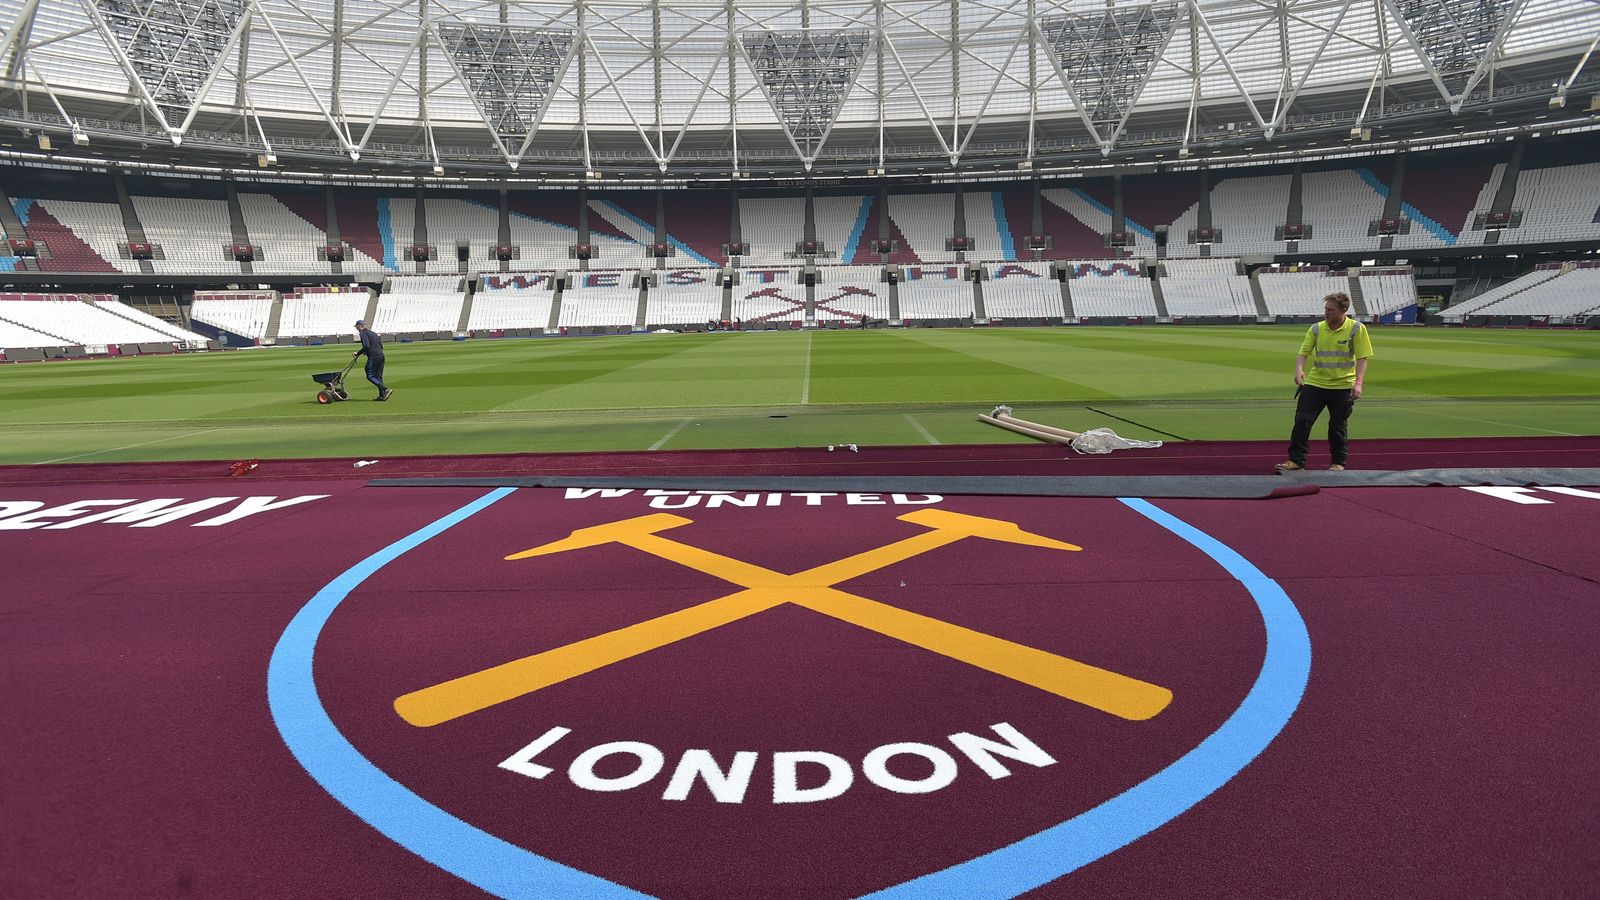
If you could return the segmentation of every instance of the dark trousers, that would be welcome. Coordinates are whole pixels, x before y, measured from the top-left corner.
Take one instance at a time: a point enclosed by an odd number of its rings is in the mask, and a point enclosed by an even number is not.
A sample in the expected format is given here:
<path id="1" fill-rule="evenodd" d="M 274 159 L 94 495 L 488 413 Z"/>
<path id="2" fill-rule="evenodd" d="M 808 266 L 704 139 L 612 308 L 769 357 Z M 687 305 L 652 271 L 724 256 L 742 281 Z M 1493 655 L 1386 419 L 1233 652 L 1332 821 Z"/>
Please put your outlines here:
<path id="1" fill-rule="evenodd" d="M 1328 438 L 1332 464 L 1346 464 L 1348 456 L 1348 421 L 1354 406 L 1353 391 L 1349 389 L 1325 389 L 1306 384 L 1297 393 L 1297 403 L 1288 455 L 1291 460 L 1304 465 L 1307 459 L 1311 429 L 1325 407 L 1329 411 Z"/>
<path id="2" fill-rule="evenodd" d="M 385 364 L 385 359 L 382 355 L 374 357 L 369 355 L 366 362 L 365 369 L 366 378 L 379 389 L 380 393 L 387 390 L 382 378 Z"/>

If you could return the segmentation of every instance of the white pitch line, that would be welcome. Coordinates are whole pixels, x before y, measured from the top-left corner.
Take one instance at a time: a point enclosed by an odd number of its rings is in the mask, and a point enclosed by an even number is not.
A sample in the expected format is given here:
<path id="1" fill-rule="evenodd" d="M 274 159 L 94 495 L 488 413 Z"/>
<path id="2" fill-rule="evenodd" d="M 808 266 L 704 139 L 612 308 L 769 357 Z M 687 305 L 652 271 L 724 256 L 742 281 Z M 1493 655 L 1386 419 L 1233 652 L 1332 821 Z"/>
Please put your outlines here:
<path id="1" fill-rule="evenodd" d="M 55 463 L 137 447 L 206 433 L 220 429 L 216 428 L 209 428 L 187 434 L 165 437 L 143 442 L 52 459 L 42 461 L 34 464 L 38 465 Z"/>
<path id="2" fill-rule="evenodd" d="M 1437 416 L 1519 429 L 1534 431 L 1563 436 L 1580 436 L 1574 433 L 1511 423 L 1507 423 L 1450 413 L 1445 413 L 1427 409 L 1418 408 L 1417 411 Z"/>
<path id="3" fill-rule="evenodd" d="M 653 451 L 659 449 L 664 445 L 677 433 L 693 420 L 690 418 L 685 418 L 647 449 Z"/>
<path id="4" fill-rule="evenodd" d="M 936 438 L 919 422 L 909 412 L 904 414 L 905 418 L 928 443 L 934 445 L 939 445 L 940 441 Z"/>
<path id="5" fill-rule="evenodd" d="M 800 402 L 803 405 L 809 405 L 809 385 L 811 366 L 812 332 L 807 331 L 806 334 L 807 342 L 805 363 L 803 375 L 803 384 Z"/>

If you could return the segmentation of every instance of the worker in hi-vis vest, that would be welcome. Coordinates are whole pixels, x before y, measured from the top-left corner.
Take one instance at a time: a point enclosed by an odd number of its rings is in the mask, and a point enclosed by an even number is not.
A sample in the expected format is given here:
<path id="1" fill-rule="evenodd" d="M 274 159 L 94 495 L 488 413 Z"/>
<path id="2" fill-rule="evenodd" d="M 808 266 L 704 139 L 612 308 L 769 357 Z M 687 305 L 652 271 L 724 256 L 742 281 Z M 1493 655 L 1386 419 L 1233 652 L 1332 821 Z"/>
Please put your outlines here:
<path id="1" fill-rule="evenodd" d="M 1351 300 L 1345 293 L 1333 293 L 1324 298 L 1324 320 L 1311 326 L 1303 339 L 1296 358 L 1295 377 L 1297 403 L 1287 460 L 1276 467 L 1281 472 L 1296 472 L 1306 468 L 1312 426 L 1325 407 L 1329 412 L 1328 437 L 1331 458 L 1330 471 L 1344 471 L 1348 460 L 1348 423 L 1355 401 L 1361 398 L 1369 359 L 1373 354 L 1368 329 L 1347 314 Z M 1306 368 L 1308 358 L 1311 362 L 1310 374 Z"/>

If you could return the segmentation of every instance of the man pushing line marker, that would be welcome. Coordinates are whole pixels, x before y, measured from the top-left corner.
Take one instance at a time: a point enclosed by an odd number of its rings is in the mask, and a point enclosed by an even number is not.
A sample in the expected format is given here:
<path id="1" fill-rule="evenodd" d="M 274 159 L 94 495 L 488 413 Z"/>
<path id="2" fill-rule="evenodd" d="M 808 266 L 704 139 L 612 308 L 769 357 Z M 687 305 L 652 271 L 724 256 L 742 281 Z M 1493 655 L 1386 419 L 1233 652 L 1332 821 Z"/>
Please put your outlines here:
<path id="1" fill-rule="evenodd" d="M 360 336 L 361 348 L 354 353 L 353 357 L 368 356 L 365 370 L 366 378 L 378 388 L 379 394 L 375 399 L 379 401 L 387 401 L 394 392 L 383 383 L 383 375 L 385 360 L 382 337 L 369 328 L 364 320 L 359 320 L 354 324 Z"/>

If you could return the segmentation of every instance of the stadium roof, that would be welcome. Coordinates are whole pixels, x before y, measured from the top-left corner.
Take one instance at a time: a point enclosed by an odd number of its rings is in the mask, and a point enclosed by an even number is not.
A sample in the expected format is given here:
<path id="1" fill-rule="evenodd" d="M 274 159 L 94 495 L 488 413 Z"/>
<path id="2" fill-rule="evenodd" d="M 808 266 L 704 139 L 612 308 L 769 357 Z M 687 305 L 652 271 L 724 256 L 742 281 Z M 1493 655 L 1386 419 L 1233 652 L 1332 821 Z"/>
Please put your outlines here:
<path id="1" fill-rule="evenodd" d="M 1277 146 L 1308 136 L 1403 125 L 1443 133 L 1539 112 L 1600 80 L 1583 69 L 1600 33 L 1600 5 L 1592 0 L 1169 0 L 1134 4 L 1103 0 L 816 0 L 655 0 L 480 2 L 449 0 L 12 0 L 0 6 L 0 68 L 11 90 L 0 102 L 0 125 L 74 137 L 108 156 L 174 155 L 221 164 L 296 158 L 332 168 L 356 162 L 404 171 L 713 175 L 821 172 L 864 174 L 980 165 L 1015 170 L 1054 160 L 1183 155 L 1215 146 Z"/>

